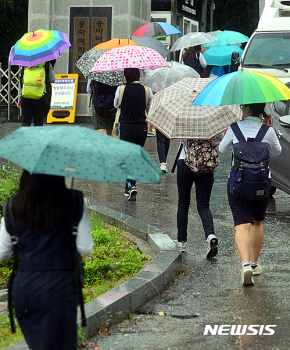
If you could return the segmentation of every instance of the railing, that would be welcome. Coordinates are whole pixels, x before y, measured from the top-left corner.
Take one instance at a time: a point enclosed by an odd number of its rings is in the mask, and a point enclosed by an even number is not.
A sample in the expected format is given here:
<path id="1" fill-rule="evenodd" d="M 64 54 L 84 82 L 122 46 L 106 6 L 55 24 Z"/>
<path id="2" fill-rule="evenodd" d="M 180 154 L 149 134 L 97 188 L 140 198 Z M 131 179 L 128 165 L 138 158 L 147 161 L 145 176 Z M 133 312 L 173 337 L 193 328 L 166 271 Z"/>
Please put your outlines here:
<path id="1" fill-rule="evenodd" d="M 11 106 L 16 105 L 17 107 L 18 100 L 19 80 L 20 78 L 21 68 L 20 66 L 17 70 L 16 66 L 12 72 L 10 63 L 5 71 L 2 68 L 2 64 L 0 61 L 0 109 L 2 105 L 3 106 L 7 105 L 8 107 L 8 115 L 7 119 L 10 120 L 11 114 Z"/>

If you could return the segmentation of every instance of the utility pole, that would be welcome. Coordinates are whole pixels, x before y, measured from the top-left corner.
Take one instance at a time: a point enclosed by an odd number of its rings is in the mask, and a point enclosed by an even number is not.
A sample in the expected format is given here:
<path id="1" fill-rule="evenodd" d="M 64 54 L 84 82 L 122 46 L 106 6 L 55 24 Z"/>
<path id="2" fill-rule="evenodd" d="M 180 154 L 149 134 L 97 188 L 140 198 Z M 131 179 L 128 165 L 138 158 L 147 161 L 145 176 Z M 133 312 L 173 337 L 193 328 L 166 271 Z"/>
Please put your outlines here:
<path id="1" fill-rule="evenodd" d="M 177 0 L 171 0 L 171 24 L 175 27 L 176 27 L 177 21 Z M 171 48 L 174 43 L 176 38 L 175 39 L 175 35 L 171 35 L 170 38 L 170 44 Z M 172 55 L 171 54 L 169 55 L 173 57 L 172 58 L 174 61 L 175 59 L 175 52 L 173 52 Z M 183 31 L 181 30 L 180 30 L 181 32 Z"/>

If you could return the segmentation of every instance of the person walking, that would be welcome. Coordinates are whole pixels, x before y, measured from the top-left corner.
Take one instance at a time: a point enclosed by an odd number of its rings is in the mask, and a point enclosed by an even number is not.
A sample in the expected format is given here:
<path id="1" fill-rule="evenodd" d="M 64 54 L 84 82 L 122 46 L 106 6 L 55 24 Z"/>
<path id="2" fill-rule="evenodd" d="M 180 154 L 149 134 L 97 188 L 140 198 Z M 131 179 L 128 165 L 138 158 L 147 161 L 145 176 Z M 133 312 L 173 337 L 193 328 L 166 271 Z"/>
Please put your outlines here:
<path id="1" fill-rule="evenodd" d="M 243 285 L 253 285 L 254 281 L 252 276 L 261 274 L 263 269 L 258 260 L 264 237 L 263 222 L 269 198 L 269 194 L 263 198 L 256 199 L 246 198 L 242 198 L 232 193 L 229 181 L 227 191 L 229 204 L 232 212 L 235 228 L 235 239 L 241 262 L 242 268 L 241 272 Z M 236 124 L 247 142 L 252 142 L 260 131 L 262 125 L 261 117 L 264 113 L 265 103 L 252 104 L 242 105 L 243 120 Z M 281 151 L 281 146 L 277 136 L 273 128 L 269 127 L 262 139 L 262 143 L 268 144 L 270 153 L 274 156 L 280 155 Z M 223 153 L 227 152 L 233 144 L 237 144 L 239 141 L 232 124 L 227 131 L 219 146 L 219 151 Z M 252 148 L 254 152 L 254 142 Z M 234 166 L 234 156 L 232 164 Z"/>
<path id="2" fill-rule="evenodd" d="M 56 61 L 54 60 L 50 62 L 45 62 L 44 64 L 33 67 L 36 71 L 36 77 L 35 73 L 31 73 L 31 68 L 25 67 L 22 73 L 22 76 L 19 83 L 18 96 L 18 108 L 22 110 L 22 122 L 21 126 L 30 126 L 34 121 L 34 126 L 43 126 L 43 122 L 48 113 L 50 108 L 51 94 L 51 85 L 49 85 L 55 81 L 55 76 L 53 67 Z M 41 91 L 39 96 L 36 96 L 33 92 L 38 90 Z M 25 85 L 27 81 L 31 86 L 26 87 Z M 30 90 L 31 92 L 28 96 L 25 92 Z"/>
<path id="3" fill-rule="evenodd" d="M 206 77 L 205 69 L 207 66 L 207 64 L 203 55 L 201 51 L 201 45 L 197 45 L 197 46 L 190 47 L 184 54 L 183 56 L 183 60 L 184 64 L 189 66 L 195 70 L 202 78 Z"/>
<path id="4" fill-rule="evenodd" d="M 82 194 L 78 191 L 66 189 L 65 178 L 60 176 L 37 174 L 31 174 L 24 169 L 20 181 L 20 191 L 6 203 L 14 218 L 14 224 L 17 234 L 17 244 L 20 258 L 17 272 L 12 285 L 12 295 L 17 319 L 29 348 L 33 350 L 78 350 L 77 331 L 77 308 L 79 297 L 77 291 L 76 278 L 73 260 L 73 250 L 77 249 L 80 254 L 86 255 L 92 253 L 93 245 L 90 219 Z M 0 233 L 0 259 L 9 259 L 13 254 L 13 245 L 12 238 L 8 231 L 8 224 L 11 220 L 2 217 Z M 76 237 L 72 233 L 73 220 L 75 211 L 80 212 L 81 216 Z M 73 194 L 80 194 L 74 197 Z"/>
<path id="5" fill-rule="evenodd" d="M 182 139 L 180 145 L 180 152 L 177 164 L 178 209 L 177 212 L 177 246 L 182 252 L 186 251 L 188 231 L 188 216 L 190 204 L 192 186 L 195 182 L 196 200 L 197 209 L 203 225 L 207 248 L 207 258 L 211 259 L 217 255 L 218 251 L 218 240 L 215 234 L 212 214 L 209 207 L 211 193 L 214 181 L 214 173 L 218 165 L 219 160 L 216 143 L 214 139 L 210 140 L 190 140 Z M 189 152 L 192 148 L 201 153 L 193 153 L 192 160 L 190 160 Z M 202 163 L 211 165 L 208 167 L 204 168 Z M 202 154 L 205 149 L 206 154 Z"/>
<path id="6" fill-rule="evenodd" d="M 169 149 L 170 143 L 170 139 L 168 138 L 161 132 L 157 129 L 156 128 L 156 133 L 157 149 L 160 166 L 160 168 L 164 173 L 168 173 L 167 157 Z"/>
<path id="7" fill-rule="evenodd" d="M 146 141 L 148 128 L 146 120 L 146 115 L 145 111 L 149 108 L 153 94 L 151 88 L 146 87 L 139 83 L 140 76 L 140 72 L 138 68 L 125 68 L 124 73 L 127 83 L 125 86 L 120 107 L 121 109 L 119 119 L 119 138 L 122 140 L 137 144 L 143 147 Z M 137 194 L 136 181 L 132 179 L 126 181 L 124 195 L 129 200 L 135 199 Z M 116 91 L 114 105 L 117 109 L 119 106 L 119 101 L 120 85 Z"/>
<path id="8" fill-rule="evenodd" d="M 88 79 L 87 88 L 87 93 L 91 94 L 93 101 L 93 115 L 92 119 L 95 130 L 101 133 L 111 136 L 116 137 L 116 136 L 113 132 L 113 127 L 117 110 L 114 106 L 114 99 L 117 87 L 118 86 L 112 86 L 102 83 L 98 82 Z"/>

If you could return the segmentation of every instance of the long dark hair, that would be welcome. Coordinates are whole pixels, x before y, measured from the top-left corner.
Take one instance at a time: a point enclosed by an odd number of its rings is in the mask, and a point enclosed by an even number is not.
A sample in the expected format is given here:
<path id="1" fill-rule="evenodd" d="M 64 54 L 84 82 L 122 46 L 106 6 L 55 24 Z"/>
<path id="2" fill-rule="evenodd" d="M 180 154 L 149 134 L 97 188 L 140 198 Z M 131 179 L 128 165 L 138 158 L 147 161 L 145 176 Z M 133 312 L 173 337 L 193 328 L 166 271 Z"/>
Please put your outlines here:
<path id="1" fill-rule="evenodd" d="M 48 175 L 42 174 L 31 174 L 24 169 L 20 181 L 20 191 L 13 199 L 11 208 L 15 218 L 21 222 L 26 227 L 33 229 L 50 229 L 55 227 L 63 218 L 70 207 L 71 195 L 70 191 L 66 188 L 65 182 L 65 178 L 61 176 Z"/>
<path id="2" fill-rule="evenodd" d="M 137 68 L 125 68 L 124 71 L 124 75 L 127 81 L 127 84 L 129 84 L 135 81 L 139 81 L 140 77 L 140 70 Z"/>
<path id="3" fill-rule="evenodd" d="M 190 48 L 186 50 L 186 51 L 183 55 L 183 61 L 185 61 L 186 57 L 190 54 L 199 52 L 200 50 L 201 52 L 201 45 L 197 45 L 197 46 L 190 47 Z"/>

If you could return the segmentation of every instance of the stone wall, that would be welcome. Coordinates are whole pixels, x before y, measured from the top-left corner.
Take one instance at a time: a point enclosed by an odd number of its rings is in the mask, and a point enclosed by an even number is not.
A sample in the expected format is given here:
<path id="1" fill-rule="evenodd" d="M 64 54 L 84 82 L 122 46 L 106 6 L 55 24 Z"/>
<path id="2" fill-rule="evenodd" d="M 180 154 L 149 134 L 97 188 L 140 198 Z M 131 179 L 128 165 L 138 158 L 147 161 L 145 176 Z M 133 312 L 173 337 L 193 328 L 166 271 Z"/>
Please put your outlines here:
<path id="1" fill-rule="evenodd" d="M 137 28 L 150 21 L 151 4 L 151 0 L 99 0 L 95 1 L 91 0 L 29 0 L 28 17 L 28 31 L 40 29 L 55 29 L 69 34 L 70 30 L 70 7 L 112 7 L 112 38 L 129 38 Z M 91 112 L 88 107 L 89 103 L 89 94 L 79 93 L 77 100 L 76 116 L 86 117 L 91 116 Z M 60 74 L 67 74 L 73 72 L 69 72 L 69 50 L 66 50 L 57 60 L 55 67 L 55 73 Z"/>

